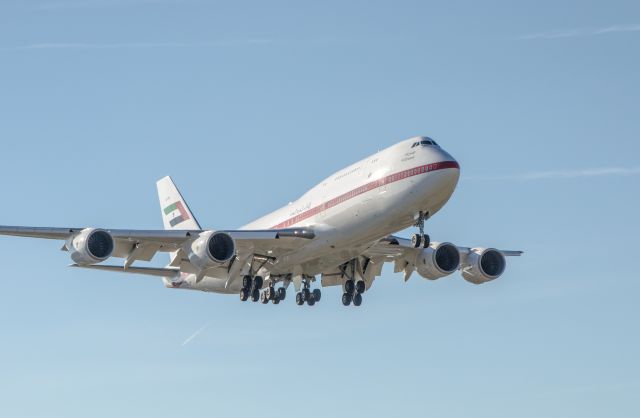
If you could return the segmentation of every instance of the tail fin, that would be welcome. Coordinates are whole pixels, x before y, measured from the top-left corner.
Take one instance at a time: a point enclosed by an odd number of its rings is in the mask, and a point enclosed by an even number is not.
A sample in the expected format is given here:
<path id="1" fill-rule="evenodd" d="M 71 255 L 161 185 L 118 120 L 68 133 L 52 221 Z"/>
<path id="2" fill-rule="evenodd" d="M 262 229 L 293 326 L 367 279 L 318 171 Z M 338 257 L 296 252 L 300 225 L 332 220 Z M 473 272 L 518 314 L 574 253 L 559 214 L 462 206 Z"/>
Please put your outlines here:
<path id="1" fill-rule="evenodd" d="M 161 179 L 157 182 L 157 188 L 159 200 L 163 218 L 164 230 L 178 229 L 183 230 L 201 229 L 201 228 L 182 196 L 170 177 L 168 176 Z"/>

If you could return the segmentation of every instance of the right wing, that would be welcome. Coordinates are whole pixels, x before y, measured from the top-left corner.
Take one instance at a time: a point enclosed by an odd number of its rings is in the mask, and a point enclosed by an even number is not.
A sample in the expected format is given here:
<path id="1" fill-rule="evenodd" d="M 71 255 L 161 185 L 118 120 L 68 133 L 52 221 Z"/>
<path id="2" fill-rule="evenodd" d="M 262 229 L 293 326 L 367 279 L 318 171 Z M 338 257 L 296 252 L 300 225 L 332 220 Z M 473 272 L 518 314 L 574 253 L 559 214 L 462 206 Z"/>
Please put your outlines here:
<path id="1" fill-rule="evenodd" d="M 323 272 L 322 281 L 323 286 L 341 285 L 352 276 L 365 281 L 366 290 L 372 285 L 375 278 L 381 275 L 383 265 L 388 262 L 393 263 L 395 273 L 403 273 L 404 281 L 408 280 L 416 270 L 423 277 L 430 280 L 434 280 L 451 274 L 457 270 L 461 272 L 464 279 L 475 284 L 481 284 L 495 279 L 502 275 L 506 266 L 506 257 L 523 255 L 522 251 L 505 250 L 477 247 L 472 248 L 456 246 L 450 243 L 432 243 L 428 248 L 415 248 L 410 239 L 390 235 L 373 244 L 359 257 L 351 261 L 353 264 L 341 266 L 334 271 Z"/>

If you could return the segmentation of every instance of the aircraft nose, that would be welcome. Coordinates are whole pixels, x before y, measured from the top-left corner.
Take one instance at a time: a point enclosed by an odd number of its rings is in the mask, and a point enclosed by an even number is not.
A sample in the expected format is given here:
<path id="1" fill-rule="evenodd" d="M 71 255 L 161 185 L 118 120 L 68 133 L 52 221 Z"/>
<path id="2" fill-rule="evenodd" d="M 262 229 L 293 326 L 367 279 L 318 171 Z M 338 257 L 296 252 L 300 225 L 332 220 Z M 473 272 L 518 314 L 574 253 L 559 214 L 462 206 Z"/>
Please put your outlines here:
<path id="1" fill-rule="evenodd" d="M 459 178 L 460 174 L 460 168 L 459 164 L 453 156 L 446 151 L 440 148 L 435 148 L 431 150 L 430 161 L 437 165 L 438 170 L 442 170 L 447 175 L 443 176 L 446 177 L 447 181 L 456 184 Z"/>

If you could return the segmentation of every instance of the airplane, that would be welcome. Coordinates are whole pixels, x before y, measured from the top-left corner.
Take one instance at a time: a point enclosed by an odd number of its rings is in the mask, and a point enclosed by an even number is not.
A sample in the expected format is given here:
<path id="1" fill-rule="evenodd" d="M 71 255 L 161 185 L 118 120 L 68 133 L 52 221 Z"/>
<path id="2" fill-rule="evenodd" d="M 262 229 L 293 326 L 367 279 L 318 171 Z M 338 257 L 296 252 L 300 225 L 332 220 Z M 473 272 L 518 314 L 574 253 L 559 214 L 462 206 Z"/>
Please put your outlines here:
<path id="1" fill-rule="evenodd" d="M 435 280 L 459 271 L 465 280 L 474 284 L 482 284 L 496 279 L 504 273 L 508 256 L 520 256 L 524 252 L 483 247 L 461 247 L 448 242 L 432 242 L 425 230 L 425 222 L 445 205 L 452 195 L 459 180 L 460 167 L 457 161 L 431 138 L 420 136 L 405 140 L 367 157 L 331 175 L 293 202 L 238 229 L 221 230 L 203 229 L 170 177 L 165 177 L 156 182 L 164 228 L 160 230 L 133 230 L 87 227 L 75 228 L 0 226 L 0 235 L 6 235 L 61 240 L 73 263 L 70 267 L 147 275 L 161 278 L 166 287 L 238 295 L 240 300 L 276 304 L 285 299 L 288 287 L 293 283 L 296 304 L 312 306 L 321 300 L 321 289 L 310 289 L 320 275 L 321 287 L 342 286 L 342 305 L 361 306 L 364 294 L 381 274 L 384 262 L 393 262 L 395 273 L 403 273 L 405 282 L 416 272 L 425 279 Z M 134 266 L 135 261 L 151 261 L 157 252 L 169 253 L 171 262 L 163 268 Z M 392 235 L 411 226 L 418 228 L 410 239 Z M 124 259 L 121 265 L 101 263 L 112 258 Z"/>

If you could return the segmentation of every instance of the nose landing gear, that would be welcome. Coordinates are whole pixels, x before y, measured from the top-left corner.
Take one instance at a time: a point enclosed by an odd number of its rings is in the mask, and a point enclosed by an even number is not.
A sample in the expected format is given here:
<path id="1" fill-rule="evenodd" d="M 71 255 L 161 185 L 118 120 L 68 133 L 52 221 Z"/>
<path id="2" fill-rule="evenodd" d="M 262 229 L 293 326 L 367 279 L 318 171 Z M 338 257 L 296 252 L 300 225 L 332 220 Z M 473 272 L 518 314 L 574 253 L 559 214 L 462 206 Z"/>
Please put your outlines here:
<path id="1" fill-rule="evenodd" d="M 420 211 L 417 217 L 416 223 L 413 225 L 419 228 L 419 233 L 413 235 L 411 240 L 413 248 L 427 248 L 430 244 L 430 239 L 429 235 L 424 233 L 424 226 L 425 222 L 429 217 L 429 213 Z"/>

